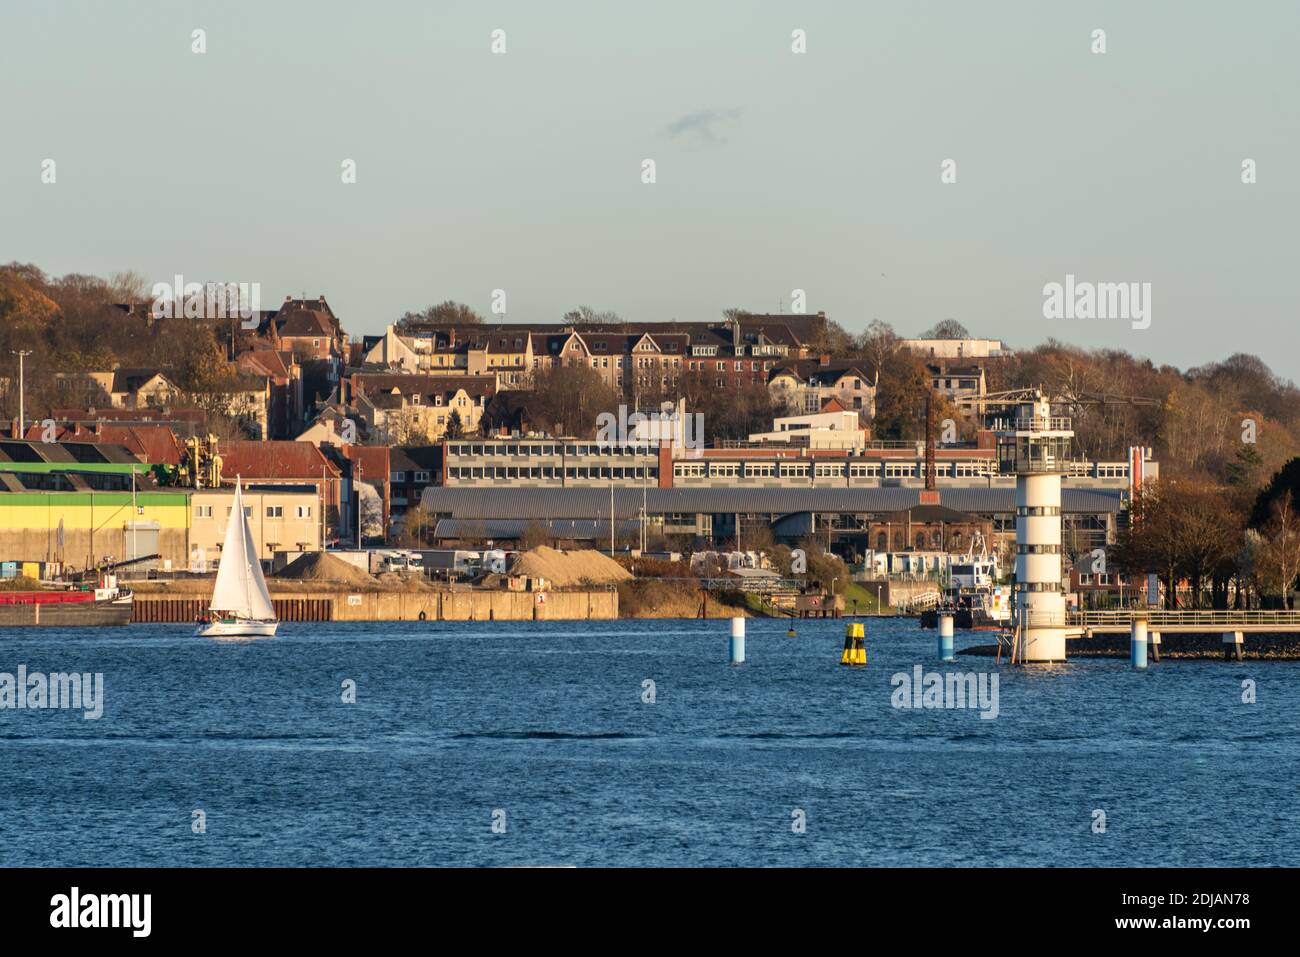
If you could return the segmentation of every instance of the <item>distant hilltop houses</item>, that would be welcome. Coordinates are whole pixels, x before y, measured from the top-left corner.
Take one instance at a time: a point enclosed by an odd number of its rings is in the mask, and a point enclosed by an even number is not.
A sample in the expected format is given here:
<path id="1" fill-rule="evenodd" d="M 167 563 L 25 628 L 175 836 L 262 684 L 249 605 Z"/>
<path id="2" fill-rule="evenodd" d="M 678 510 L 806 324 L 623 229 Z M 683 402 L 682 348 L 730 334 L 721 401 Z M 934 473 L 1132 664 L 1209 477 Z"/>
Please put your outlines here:
<path id="1" fill-rule="evenodd" d="M 1011 352 L 998 340 L 967 338 L 890 339 L 884 361 L 829 321 L 825 314 L 728 314 L 713 321 L 500 323 L 403 317 L 380 334 L 351 338 L 324 296 L 285 299 L 277 309 L 213 319 L 158 319 L 144 303 L 119 304 L 117 311 L 163 336 L 167 323 L 198 322 L 211 334 L 217 353 L 184 356 L 171 366 L 121 365 L 54 372 L 48 385 L 57 400 L 11 424 L 0 446 L 0 493 L 38 495 L 0 533 L 18 558 L 75 563 L 156 551 L 171 568 L 210 568 L 227 521 L 223 503 L 237 474 L 258 513 L 251 525 L 261 560 L 334 543 L 430 545 L 508 544 L 539 535 L 559 545 L 608 544 L 611 504 L 618 530 L 641 521 L 663 536 L 704 547 L 751 537 L 792 544 L 812 534 L 843 551 L 966 546 L 970 528 L 996 546 L 1015 531 L 1015 502 L 996 455 L 989 384 Z M 1067 464 L 1065 520 L 1072 547 L 1096 549 L 1115 539 L 1133 483 L 1159 474 L 1148 449 L 1135 455 Z M 875 435 L 881 415 L 897 414 L 900 388 L 912 389 L 901 413 L 912 439 Z M 95 495 L 94 519 L 69 507 L 77 495 Z M 680 423 L 658 432 L 634 425 L 647 418 Z M 928 438 L 924 411 L 933 400 Z"/>
<path id="2" fill-rule="evenodd" d="M 824 312 L 813 315 L 751 315 L 713 322 L 623 322 L 608 327 L 546 324 L 482 324 L 388 327 L 384 335 L 363 338 L 361 368 L 439 375 L 493 375 L 503 388 L 523 388 L 536 372 L 560 366 L 584 366 L 594 371 L 608 387 L 633 400 L 646 391 L 671 387 L 683 374 L 696 373 L 715 381 L 716 388 L 732 388 L 747 384 L 766 384 L 775 368 L 811 357 L 826 320 Z"/>

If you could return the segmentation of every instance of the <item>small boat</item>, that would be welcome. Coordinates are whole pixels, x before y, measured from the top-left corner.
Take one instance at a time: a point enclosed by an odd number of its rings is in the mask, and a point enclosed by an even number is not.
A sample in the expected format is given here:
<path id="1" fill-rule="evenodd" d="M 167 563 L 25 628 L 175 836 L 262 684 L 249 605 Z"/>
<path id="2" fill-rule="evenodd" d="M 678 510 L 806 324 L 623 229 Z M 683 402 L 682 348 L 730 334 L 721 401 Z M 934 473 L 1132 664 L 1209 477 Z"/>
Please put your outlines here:
<path id="1" fill-rule="evenodd" d="M 996 585 L 1000 574 L 996 555 L 988 552 L 982 536 L 976 533 L 967 554 L 950 556 L 949 581 L 937 608 L 923 612 L 920 623 L 923 628 L 937 628 L 940 611 L 953 613 L 955 628 L 988 631 L 1004 629 L 1010 623 L 1011 615 L 1010 605 L 1011 587 Z"/>
<path id="2" fill-rule="evenodd" d="M 0 626 L 9 627 L 42 626 L 48 627 L 117 626 L 128 624 L 132 616 L 133 594 L 129 589 L 119 587 L 116 575 L 103 574 L 94 588 L 87 585 L 70 588 L 56 588 L 33 591 L 0 592 Z"/>
<path id="3" fill-rule="evenodd" d="M 237 477 L 234 497 L 208 615 L 199 622 L 196 635 L 204 637 L 273 637 L 276 633 L 278 621 L 266 584 L 243 506 L 241 481 Z"/>

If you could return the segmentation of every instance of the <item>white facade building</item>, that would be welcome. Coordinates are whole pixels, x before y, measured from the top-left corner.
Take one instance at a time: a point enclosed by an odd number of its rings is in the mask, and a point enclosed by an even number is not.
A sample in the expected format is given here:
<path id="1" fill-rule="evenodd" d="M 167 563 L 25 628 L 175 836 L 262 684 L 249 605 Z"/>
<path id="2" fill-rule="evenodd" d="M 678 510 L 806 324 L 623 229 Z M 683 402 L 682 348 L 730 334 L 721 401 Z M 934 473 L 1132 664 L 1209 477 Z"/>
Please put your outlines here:
<path id="1" fill-rule="evenodd" d="M 780 417 L 774 419 L 772 432 L 749 434 L 749 442 L 780 442 L 803 445 L 813 449 L 860 449 L 866 446 L 866 436 L 860 425 L 859 413 L 851 411 L 835 411 L 805 415 Z"/>
<path id="2" fill-rule="evenodd" d="M 918 338 L 914 339 L 904 339 L 900 342 L 904 348 L 926 357 L 948 359 L 995 358 L 1010 355 L 1010 351 L 1001 340 L 991 339 L 949 339 Z"/>

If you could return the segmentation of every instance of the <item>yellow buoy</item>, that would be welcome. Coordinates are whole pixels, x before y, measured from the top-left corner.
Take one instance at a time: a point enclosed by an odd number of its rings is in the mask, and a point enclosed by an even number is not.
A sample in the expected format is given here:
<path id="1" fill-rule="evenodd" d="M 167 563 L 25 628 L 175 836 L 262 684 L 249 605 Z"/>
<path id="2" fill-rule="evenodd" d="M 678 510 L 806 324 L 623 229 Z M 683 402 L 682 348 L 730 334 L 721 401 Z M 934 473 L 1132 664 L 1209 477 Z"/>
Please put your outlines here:
<path id="1" fill-rule="evenodd" d="M 860 623 L 849 623 L 846 628 L 844 647 L 840 664 L 847 666 L 865 666 L 867 662 L 865 643 L 864 626 Z"/>

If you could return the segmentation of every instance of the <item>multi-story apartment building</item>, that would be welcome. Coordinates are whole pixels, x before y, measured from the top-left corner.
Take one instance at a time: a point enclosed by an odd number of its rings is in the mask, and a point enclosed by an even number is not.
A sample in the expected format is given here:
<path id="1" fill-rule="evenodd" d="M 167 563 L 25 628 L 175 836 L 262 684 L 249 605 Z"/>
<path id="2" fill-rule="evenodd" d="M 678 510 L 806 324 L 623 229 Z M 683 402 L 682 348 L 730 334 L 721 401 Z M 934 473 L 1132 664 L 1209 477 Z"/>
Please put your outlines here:
<path id="1" fill-rule="evenodd" d="M 408 508 L 418 505 L 425 488 L 442 482 L 443 444 L 392 448 L 390 457 L 391 517 L 393 523 L 400 522 Z"/>
<path id="2" fill-rule="evenodd" d="M 875 377 L 869 377 L 858 363 L 851 361 L 836 361 L 824 356 L 818 359 L 783 364 L 773 369 L 768 379 L 768 387 L 774 401 L 793 415 L 820 413 L 827 402 L 834 399 L 842 409 L 858 412 L 865 425 L 874 417 L 877 387 Z"/>
<path id="3" fill-rule="evenodd" d="M 106 407 L 122 409 L 135 409 L 169 406 L 181 393 L 165 371 L 155 368 L 131 368 L 119 367 L 111 370 L 76 373 L 55 373 L 53 379 L 60 396 L 82 407 Z"/>
<path id="4" fill-rule="evenodd" d="M 953 401 L 974 399 L 987 394 L 987 384 L 984 367 L 977 365 L 940 362 L 927 364 L 927 370 L 933 389 Z"/>
<path id="5" fill-rule="evenodd" d="M 462 434 L 476 434 L 487 401 L 497 392 L 497 379 L 492 375 L 450 376 L 430 374 L 379 373 L 353 373 L 349 380 L 354 405 L 372 438 L 380 436 L 397 445 L 426 443 L 442 439 L 455 416 L 460 422 Z"/>
<path id="6" fill-rule="evenodd" d="M 632 400 L 670 388 L 683 374 L 700 374 L 715 382 L 715 388 L 738 388 L 748 384 L 765 383 L 772 369 L 782 361 L 804 358 L 810 353 L 808 341 L 825 315 L 753 315 L 717 322 L 622 323 L 617 325 L 561 326 L 550 324 L 509 324 L 414 327 L 403 330 L 391 325 L 382 336 L 363 341 L 363 368 L 441 375 L 495 375 L 500 389 L 525 388 L 536 371 L 561 365 L 587 367 L 598 373 L 610 387 Z"/>

